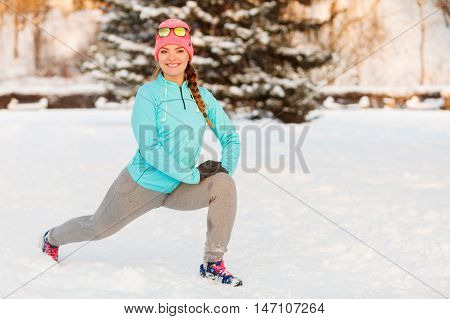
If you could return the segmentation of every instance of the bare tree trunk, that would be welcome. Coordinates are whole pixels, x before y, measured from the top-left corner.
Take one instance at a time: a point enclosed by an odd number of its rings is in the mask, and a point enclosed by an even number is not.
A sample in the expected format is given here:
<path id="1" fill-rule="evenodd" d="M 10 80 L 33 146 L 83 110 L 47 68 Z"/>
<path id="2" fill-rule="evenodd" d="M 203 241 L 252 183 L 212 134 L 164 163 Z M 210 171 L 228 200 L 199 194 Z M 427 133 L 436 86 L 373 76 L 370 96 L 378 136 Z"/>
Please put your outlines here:
<path id="1" fill-rule="evenodd" d="M 84 7 L 84 0 L 72 0 L 72 4 L 73 10 L 77 11 L 78 10 L 82 10 Z"/>
<path id="2" fill-rule="evenodd" d="M 17 13 L 14 13 L 14 45 L 13 50 L 14 58 L 17 59 L 19 55 L 18 50 L 18 42 L 19 26 L 19 18 Z"/>
<path id="3" fill-rule="evenodd" d="M 420 67 L 419 84 L 422 85 L 424 84 L 425 76 L 424 53 L 425 33 L 425 21 L 423 21 L 423 8 L 425 1 L 426 0 L 416 0 L 419 8 L 419 14 L 421 22 L 420 25 L 420 42 L 419 46 L 420 60 Z"/>
<path id="4" fill-rule="evenodd" d="M 328 33 L 329 41 L 329 49 L 332 51 L 334 51 L 336 46 L 335 29 L 335 24 L 334 19 L 333 19 L 330 24 L 329 29 L 329 35 Z M 332 17 L 335 16 L 337 13 L 338 0 L 333 0 L 330 6 L 329 14 L 331 18 Z"/>
<path id="5" fill-rule="evenodd" d="M 333 18 L 329 26 L 328 38 L 329 40 L 329 45 L 328 49 L 333 53 L 336 49 L 337 41 L 335 31 L 335 21 Z M 335 80 L 334 76 L 334 72 L 336 68 L 330 63 L 331 64 L 327 67 L 329 71 L 328 74 L 327 79 L 327 83 L 330 84 L 334 84 Z M 333 0 L 330 6 L 329 14 L 331 18 L 332 17 L 336 15 L 338 10 L 337 8 L 338 6 L 338 1 L 340 0 Z"/>
<path id="6" fill-rule="evenodd" d="M 327 49 L 335 53 L 338 58 L 337 63 L 331 63 L 328 68 L 327 81 L 328 84 L 334 84 L 341 75 L 348 73 L 347 78 L 354 83 L 361 84 L 364 78 L 363 73 L 364 63 L 359 63 L 363 57 L 369 54 L 384 37 L 384 29 L 379 16 L 379 6 L 380 0 L 374 0 L 347 2 L 336 0 L 330 0 L 329 12 L 330 16 L 338 14 L 336 21 L 333 20 L 329 27 L 327 34 Z"/>
<path id="7" fill-rule="evenodd" d="M 42 69 L 41 45 L 43 40 L 41 27 L 43 27 L 43 23 L 45 22 L 46 16 L 49 10 L 49 7 L 47 3 L 47 0 L 43 0 L 39 5 L 36 11 L 31 14 L 33 15 L 32 19 L 34 23 L 33 39 L 34 45 L 34 61 L 35 71 L 36 75 L 41 75 L 39 74 Z"/>
<path id="8" fill-rule="evenodd" d="M 38 26 L 33 26 L 34 29 L 33 34 L 34 62 L 35 70 L 35 74 L 38 75 L 40 70 L 41 70 L 41 43 L 41 30 Z"/>
<path id="9" fill-rule="evenodd" d="M 436 0 L 435 3 L 436 6 L 442 10 L 443 17 L 447 28 L 448 27 L 450 26 L 450 1 L 448 0 Z"/>

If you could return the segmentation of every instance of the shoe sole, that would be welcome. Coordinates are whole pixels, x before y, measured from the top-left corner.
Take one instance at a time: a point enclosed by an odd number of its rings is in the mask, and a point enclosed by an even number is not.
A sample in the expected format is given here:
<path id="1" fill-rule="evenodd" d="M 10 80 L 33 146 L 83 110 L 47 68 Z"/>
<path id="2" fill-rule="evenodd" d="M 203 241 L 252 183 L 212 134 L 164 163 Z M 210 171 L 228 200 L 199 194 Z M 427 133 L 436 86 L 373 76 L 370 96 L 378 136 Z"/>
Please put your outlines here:
<path id="1" fill-rule="evenodd" d="M 238 287 L 243 286 L 243 282 L 244 281 L 240 280 L 235 284 L 225 284 L 221 282 L 220 278 L 212 276 L 207 276 L 206 274 L 202 273 L 200 273 L 200 276 L 205 279 L 208 279 L 218 284 L 225 285 L 225 286 Z"/>
<path id="2" fill-rule="evenodd" d="M 41 252 L 44 252 L 43 242 L 43 238 L 45 234 L 45 233 L 46 232 L 42 233 L 39 235 L 38 242 L 38 246 Z"/>

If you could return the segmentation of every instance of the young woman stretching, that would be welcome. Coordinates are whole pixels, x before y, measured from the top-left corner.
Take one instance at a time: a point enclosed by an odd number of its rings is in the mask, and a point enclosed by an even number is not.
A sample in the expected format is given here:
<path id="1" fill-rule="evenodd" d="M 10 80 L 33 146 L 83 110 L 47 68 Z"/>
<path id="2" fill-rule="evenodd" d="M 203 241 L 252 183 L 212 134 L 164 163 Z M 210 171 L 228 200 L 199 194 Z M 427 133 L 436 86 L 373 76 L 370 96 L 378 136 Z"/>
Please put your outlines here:
<path id="1" fill-rule="evenodd" d="M 151 81 L 139 87 L 131 117 L 132 129 L 138 145 L 138 149 L 134 157 L 113 182 L 95 214 L 74 218 L 45 232 L 42 239 L 42 250 L 58 262 L 58 250 L 61 245 L 75 242 L 99 240 L 112 235 L 138 217 L 161 206 L 186 211 L 208 207 L 206 241 L 204 247 L 203 262 L 200 266 L 200 276 L 234 286 L 242 286 L 242 280 L 231 274 L 225 267 L 223 257 L 230 239 L 237 208 L 237 198 L 235 182 L 231 176 L 235 170 L 240 154 L 240 140 L 235 128 L 219 103 L 210 91 L 197 85 L 197 74 L 191 63 L 194 51 L 190 36 L 190 27 L 184 22 L 177 19 L 168 19 L 159 25 L 156 37 L 155 56 L 158 66 Z M 221 162 L 207 161 L 195 167 L 201 150 L 202 140 L 207 124 L 223 146 Z"/>

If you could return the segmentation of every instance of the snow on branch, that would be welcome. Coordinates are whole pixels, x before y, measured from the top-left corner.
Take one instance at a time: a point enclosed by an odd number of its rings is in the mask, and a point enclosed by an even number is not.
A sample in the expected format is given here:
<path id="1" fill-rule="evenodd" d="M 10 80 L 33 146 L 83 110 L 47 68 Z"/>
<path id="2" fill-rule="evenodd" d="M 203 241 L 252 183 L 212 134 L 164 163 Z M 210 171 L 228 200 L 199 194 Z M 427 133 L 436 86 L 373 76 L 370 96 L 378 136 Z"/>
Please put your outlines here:
<path id="1" fill-rule="evenodd" d="M 301 55 L 308 56 L 317 53 L 317 48 L 315 47 L 303 44 L 296 47 L 281 47 L 277 48 L 276 52 L 284 56 L 294 56 Z"/>
<path id="2" fill-rule="evenodd" d="M 238 53 L 242 54 L 245 53 L 245 46 L 243 40 L 239 38 L 221 37 L 217 36 L 197 35 L 197 34 L 192 37 L 192 41 L 194 46 L 207 47 L 211 48 L 211 51 L 218 54 L 229 53 L 227 54 Z"/>
<path id="3" fill-rule="evenodd" d="M 116 45 L 120 49 L 124 51 L 129 51 L 143 53 L 147 55 L 149 55 L 153 54 L 155 48 L 151 48 L 148 44 L 144 43 L 138 43 L 124 39 L 116 35 L 110 34 L 107 35 L 102 37 L 106 40 Z"/>
<path id="4" fill-rule="evenodd" d="M 269 2 L 265 2 L 258 7 L 255 7 L 248 10 L 241 9 L 241 10 L 234 11 L 236 10 L 226 10 L 224 13 L 224 17 L 226 17 L 230 19 L 235 22 L 237 22 L 246 19 L 254 19 L 256 16 L 265 14 L 265 13 L 271 9 L 276 6 L 276 1 L 271 1 Z"/>
<path id="5" fill-rule="evenodd" d="M 214 17 L 210 14 L 199 7 L 195 1 L 187 1 L 186 6 L 186 7 L 190 9 L 191 12 L 195 14 L 195 16 L 202 20 L 203 22 L 207 22 L 214 25 L 219 23 L 220 21 L 219 17 Z"/>

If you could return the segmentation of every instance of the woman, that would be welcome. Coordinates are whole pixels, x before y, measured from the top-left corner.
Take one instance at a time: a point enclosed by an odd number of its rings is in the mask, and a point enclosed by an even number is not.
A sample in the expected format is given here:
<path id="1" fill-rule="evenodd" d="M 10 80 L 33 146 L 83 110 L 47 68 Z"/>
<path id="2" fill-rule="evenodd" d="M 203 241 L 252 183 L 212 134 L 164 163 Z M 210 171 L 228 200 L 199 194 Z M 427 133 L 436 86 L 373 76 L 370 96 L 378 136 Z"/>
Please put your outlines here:
<path id="1" fill-rule="evenodd" d="M 234 286 L 242 286 L 242 280 L 230 273 L 225 267 L 223 259 L 231 235 L 237 208 L 236 186 L 232 177 L 240 155 L 240 141 L 234 126 L 212 93 L 203 87 L 198 87 L 196 72 L 190 63 L 193 57 L 194 51 L 190 38 L 190 27 L 184 22 L 177 19 L 168 19 L 160 24 L 156 35 L 155 56 L 158 66 L 153 76 L 153 80 L 140 86 L 137 93 L 131 119 L 133 132 L 139 147 L 134 157 L 122 171 L 111 186 L 95 214 L 72 219 L 59 226 L 46 231 L 42 240 L 42 250 L 58 262 L 58 248 L 62 245 L 75 242 L 97 240 L 110 236 L 138 217 L 151 210 L 162 206 L 178 210 L 196 210 L 208 206 L 207 230 L 203 262 L 200 266 L 200 276 Z M 221 143 L 222 149 L 221 162 L 207 161 L 195 167 L 201 149 L 202 139 L 208 124 Z"/>

